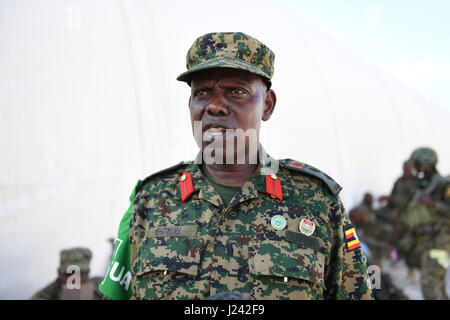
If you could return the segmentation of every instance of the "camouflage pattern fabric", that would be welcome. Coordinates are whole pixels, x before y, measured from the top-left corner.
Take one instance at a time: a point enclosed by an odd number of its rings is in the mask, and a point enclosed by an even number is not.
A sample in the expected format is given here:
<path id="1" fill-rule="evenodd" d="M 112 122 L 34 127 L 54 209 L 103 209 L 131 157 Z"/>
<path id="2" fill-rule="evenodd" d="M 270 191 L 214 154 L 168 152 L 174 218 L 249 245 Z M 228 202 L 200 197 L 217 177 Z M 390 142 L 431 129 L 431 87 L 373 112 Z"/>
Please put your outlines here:
<path id="1" fill-rule="evenodd" d="M 398 226 L 400 217 L 404 214 L 408 204 L 412 199 L 417 188 L 417 182 L 415 178 L 411 177 L 407 179 L 402 176 L 395 181 L 394 186 L 391 192 L 391 196 L 393 201 L 394 208 L 394 212 L 392 222 Z"/>
<path id="2" fill-rule="evenodd" d="M 92 254 L 90 250 L 86 248 L 74 248 L 72 249 L 62 250 L 60 254 L 60 267 L 63 272 L 65 272 L 69 266 L 74 265 L 78 266 L 82 271 L 88 271 Z"/>
<path id="3" fill-rule="evenodd" d="M 59 300 L 59 296 L 61 289 L 61 283 L 59 279 L 57 279 L 44 288 L 40 290 L 33 295 L 31 299 L 34 300 Z"/>
<path id="4" fill-rule="evenodd" d="M 438 161 L 438 158 L 436 152 L 430 148 L 424 147 L 423 148 L 419 148 L 413 151 L 409 159 L 418 163 L 423 167 L 429 167 L 427 168 L 435 167 Z"/>
<path id="5" fill-rule="evenodd" d="M 145 179 L 137 191 L 130 223 L 131 263 L 133 299 L 204 299 L 222 292 L 238 292 L 251 299 L 372 299 L 364 256 L 360 248 L 349 251 L 344 234 L 344 227 L 350 227 L 350 221 L 337 194 L 341 188 L 320 171 L 308 165 L 287 159 L 280 161 L 280 169 L 276 174 L 281 183 L 282 200 L 275 198 L 266 191 L 266 175 L 261 175 L 262 165 L 235 195 L 227 207 L 195 162 L 182 163 Z M 192 175 L 194 192 L 183 203 L 181 199 L 180 178 L 185 172 Z M 308 236 L 298 230 L 302 218 L 314 222 L 315 230 Z M 277 215 L 284 216 L 287 226 L 282 230 L 276 230 L 271 224 L 271 219 Z"/>
<path id="6" fill-rule="evenodd" d="M 410 229 L 407 224 L 403 222 L 406 215 L 408 204 L 411 202 L 418 187 L 417 179 L 413 177 L 407 179 L 402 176 L 397 179 L 391 192 L 391 197 L 393 201 L 393 209 L 391 210 L 392 216 L 391 222 L 396 231 L 396 235 L 395 244 L 399 253 L 405 260 L 406 264 L 410 267 L 417 267 L 420 263 L 417 262 L 417 256 L 413 251 L 417 239 L 412 234 L 413 230 Z"/>
<path id="7" fill-rule="evenodd" d="M 428 209 L 435 211 L 439 216 L 425 242 L 425 249 L 421 256 L 421 287 L 424 298 L 428 300 L 448 300 L 448 296 L 446 292 L 446 278 L 447 266 L 440 263 L 440 261 L 433 257 L 432 252 L 438 250 L 447 255 L 447 258 L 450 254 L 450 180 L 448 179 L 442 179 L 438 186 L 434 189 L 431 195 L 434 201 L 434 207 Z"/>
<path id="8" fill-rule="evenodd" d="M 62 285 L 59 279 L 57 279 L 44 288 L 40 290 L 33 295 L 31 299 L 34 300 L 61 300 Z M 93 300 L 102 300 L 103 295 L 101 293 L 98 288 L 98 286 L 102 281 L 103 279 L 99 277 L 90 278 L 86 284 L 90 285 L 93 289 L 93 293 L 91 295 Z M 85 284 L 81 284 L 82 289 Z M 76 288 L 72 290 L 77 290 Z"/>
<path id="9" fill-rule="evenodd" d="M 244 70 L 263 77 L 270 83 L 274 70 L 274 61 L 275 55 L 270 49 L 258 40 L 250 36 L 240 32 L 229 32 L 227 33 L 222 32 L 218 33 L 209 33 L 197 38 L 189 50 L 186 57 L 186 63 L 187 71 L 178 76 L 177 80 L 186 82 L 190 84 L 192 73 L 206 69 L 223 67 Z"/>
<path id="10" fill-rule="evenodd" d="M 438 260 L 431 255 L 432 251 L 437 249 L 446 253 L 448 258 L 450 251 L 450 225 L 445 225 L 430 239 L 426 252 L 422 255 L 421 266 L 421 289 L 425 300 L 449 300 L 448 296 L 446 292 L 446 275 L 448 266 L 440 264 Z"/>

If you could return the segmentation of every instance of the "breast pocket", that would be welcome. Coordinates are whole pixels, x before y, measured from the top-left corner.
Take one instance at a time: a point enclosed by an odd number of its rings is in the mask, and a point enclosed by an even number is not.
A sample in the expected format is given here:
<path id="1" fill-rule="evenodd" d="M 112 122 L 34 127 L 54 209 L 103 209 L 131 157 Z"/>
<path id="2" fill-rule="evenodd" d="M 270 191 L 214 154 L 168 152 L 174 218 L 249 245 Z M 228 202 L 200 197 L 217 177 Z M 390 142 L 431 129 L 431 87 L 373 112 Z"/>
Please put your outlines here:
<path id="1" fill-rule="evenodd" d="M 195 280 L 199 270 L 199 265 L 203 246 L 201 238 L 187 237 L 174 237 L 154 237 L 148 238 L 138 250 L 134 263 L 132 267 L 135 275 L 132 280 L 134 296 L 138 299 L 189 299 L 196 293 L 195 284 Z"/>
<path id="2" fill-rule="evenodd" d="M 280 241 L 273 241 L 265 240 L 259 241 L 251 242 L 249 248 L 249 270 L 254 278 L 254 284 L 252 290 L 252 298 L 257 299 L 293 299 L 297 300 L 304 299 L 323 299 L 323 292 L 325 288 L 324 277 L 324 270 L 325 256 L 321 253 L 312 249 L 306 248 L 301 248 L 296 244 Z"/>

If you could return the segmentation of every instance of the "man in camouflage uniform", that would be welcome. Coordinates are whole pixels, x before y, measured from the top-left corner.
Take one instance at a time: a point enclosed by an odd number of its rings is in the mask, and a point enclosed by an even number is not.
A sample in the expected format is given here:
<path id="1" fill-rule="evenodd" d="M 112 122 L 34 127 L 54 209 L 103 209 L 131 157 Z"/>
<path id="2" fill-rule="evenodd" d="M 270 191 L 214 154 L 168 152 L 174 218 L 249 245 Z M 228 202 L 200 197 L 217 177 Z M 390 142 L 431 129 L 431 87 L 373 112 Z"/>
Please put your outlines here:
<path id="1" fill-rule="evenodd" d="M 414 248 L 414 253 L 420 257 L 421 283 L 422 292 L 425 299 L 447 299 L 445 279 L 447 268 L 450 262 L 449 254 L 450 250 L 450 180 L 441 176 L 437 170 L 436 165 L 438 160 L 435 151 L 429 148 L 419 148 L 412 153 L 411 158 L 418 173 L 418 178 L 420 179 L 419 188 L 408 206 L 404 221 L 413 231 L 416 241 Z"/>
<path id="2" fill-rule="evenodd" d="M 379 200 L 388 204 L 384 208 L 385 214 L 393 228 L 393 241 L 401 257 L 404 258 L 409 270 L 410 277 L 415 281 L 414 270 L 420 267 L 420 260 L 414 252 L 415 240 L 412 234 L 412 231 L 407 224 L 402 223 L 407 207 L 412 200 L 415 193 L 418 188 L 418 179 L 412 174 L 415 170 L 413 161 L 408 160 L 403 163 L 403 174 L 395 182 L 390 195 L 381 197 L 380 196 Z"/>
<path id="3" fill-rule="evenodd" d="M 349 211 L 350 218 L 358 233 L 360 241 L 368 247 L 368 252 L 365 252 L 367 257 L 367 264 L 370 266 L 374 265 L 380 267 L 380 288 L 373 288 L 373 293 L 376 300 L 401 300 L 408 299 L 402 291 L 396 287 L 388 274 L 382 271 L 381 267 L 383 258 L 387 258 L 392 249 L 392 242 L 393 226 L 389 221 L 385 220 L 385 215 L 381 216 L 378 211 L 373 208 L 373 196 L 369 193 L 365 193 L 363 199 L 359 205 Z"/>
<path id="4" fill-rule="evenodd" d="M 89 266 L 92 255 L 91 250 L 84 248 L 75 248 L 61 251 L 60 256 L 60 265 L 58 269 L 58 278 L 53 282 L 33 295 L 32 300 L 100 300 L 102 296 L 98 288 L 98 286 L 102 280 L 102 278 L 96 277 L 89 279 Z M 71 274 L 73 266 L 77 266 L 80 271 L 80 288 L 69 288 L 67 284 L 69 282 L 74 284 L 75 280 Z"/>
<path id="5" fill-rule="evenodd" d="M 306 164 L 289 159 L 278 161 L 266 154 L 259 142 L 259 131 L 261 120 L 268 121 L 275 107 L 276 97 L 274 91 L 270 89 L 274 63 L 274 53 L 259 41 L 243 33 L 209 33 L 197 39 L 187 53 L 187 71 L 176 78 L 192 87 L 189 105 L 194 135 L 201 150 L 194 161 L 184 162 L 152 175 L 136 185 L 131 198 L 132 204 L 129 234 L 131 249 L 131 290 L 133 299 L 205 299 L 223 293 L 238 293 L 251 299 L 372 299 L 364 257 L 354 230 L 338 196 L 341 187 L 324 173 Z M 205 141 L 224 139 L 235 144 L 237 138 L 229 135 L 235 128 L 256 133 L 256 140 L 251 143 L 250 138 L 233 149 L 228 144 L 221 150 L 222 144 L 211 153 L 218 161 L 210 162 L 206 156 L 208 146 Z M 250 162 L 252 147 L 257 153 L 257 162 Z M 202 121 L 198 138 L 196 127 L 197 121 Z M 231 164 L 225 156 L 229 150 L 232 156 Z M 241 151 L 244 159 L 242 163 L 237 160 Z"/>
<path id="6" fill-rule="evenodd" d="M 407 206 L 411 200 L 417 188 L 417 180 L 413 175 L 414 167 L 412 161 L 405 161 L 403 164 L 403 173 L 395 182 L 391 192 L 389 196 L 381 196 L 379 199 L 380 202 L 385 202 L 388 209 L 388 214 L 384 215 L 397 229 L 399 217 L 405 212 Z"/>
<path id="7" fill-rule="evenodd" d="M 371 254 L 371 263 L 381 267 L 382 259 L 388 257 L 388 254 L 392 246 L 391 242 L 393 229 L 391 224 L 378 216 L 377 211 L 373 209 L 373 197 L 370 193 L 366 193 L 361 203 L 349 212 L 351 221 L 355 226 L 361 241 L 369 247 Z"/>

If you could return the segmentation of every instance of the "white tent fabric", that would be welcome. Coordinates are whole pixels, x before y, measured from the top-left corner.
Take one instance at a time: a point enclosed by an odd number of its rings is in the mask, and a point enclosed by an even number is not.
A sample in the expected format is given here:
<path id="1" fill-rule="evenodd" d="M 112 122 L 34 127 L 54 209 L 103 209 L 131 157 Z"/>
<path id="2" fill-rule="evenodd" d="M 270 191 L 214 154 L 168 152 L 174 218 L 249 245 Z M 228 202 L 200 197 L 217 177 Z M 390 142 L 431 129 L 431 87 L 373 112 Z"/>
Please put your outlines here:
<path id="1" fill-rule="evenodd" d="M 402 163 L 414 148 L 425 145 L 433 147 L 440 156 L 439 170 L 446 175 L 450 172 L 450 151 L 448 147 L 450 117 L 448 113 L 366 62 L 345 45 L 301 20 L 289 11 L 273 2 L 234 2 L 233 10 L 211 8 L 210 1 L 187 2 L 85 0 L 81 1 L 11 1 L 0 2 L 0 145 L 1 149 L 0 170 L 0 269 L 4 275 L 0 280 L 0 299 L 27 299 L 37 290 L 55 278 L 61 249 L 84 245 L 92 250 L 91 274 L 101 276 L 105 273 L 111 252 L 107 238 L 115 236 L 121 216 L 128 206 L 128 197 L 136 181 L 158 170 L 194 157 L 197 151 L 191 132 L 188 109 L 189 87 L 174 78 L 185 69 L 185 54 L 197 36 L 214 31 L 243 31 L 266 43 L 276 54 L 275 73 L 272 85 L 279 98 L 273 118 L 262 126 L 262 142 L 266 150 L 275 158 L 292 158 L 312 165 L 326 172 L 344 187 L 341 196 L 347 208 L 355 205 L 366 190 L 378 195 L 389 193 L 393 182 L 400 175 Z"/>

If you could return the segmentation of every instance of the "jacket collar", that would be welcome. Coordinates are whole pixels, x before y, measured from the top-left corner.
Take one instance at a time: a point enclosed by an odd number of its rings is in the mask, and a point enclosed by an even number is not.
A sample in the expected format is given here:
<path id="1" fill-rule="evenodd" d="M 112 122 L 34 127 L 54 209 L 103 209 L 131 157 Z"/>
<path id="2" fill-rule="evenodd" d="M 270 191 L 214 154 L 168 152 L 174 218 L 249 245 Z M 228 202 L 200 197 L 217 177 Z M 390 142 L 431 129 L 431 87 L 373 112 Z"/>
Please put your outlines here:
<path id="1" fill-rule="evenodd" d="M 259 160 L 257 169 L 253 175 L 249 178 L 235 195 L 229 203 L 229 208 L 251 199 L 257 198 L 259 192 L 267 194 L 266 187 L 266 183 L 265 179 L 267 175 L 273 174 L 277 174 L 279 168 L 278 161 L 265 152 L 264 148 L 259 144 Z M 192 177 L 194 192 L 191 197 L 201 200 L 207 201 L 217 207 L 225 206 L 222 199 L 209 180 L 203 173 L 200 166 L 203 164 L 202 152 L 199 151 L 194 161 L 187 166 L 184 172 L 192 175 Z M 174 188 L 177 190 L 176 196 L 181 202 L 181 194 L 179 182 L 177 179 L 178 185 Z M 283 188 L 283 198 L 286 198 L 287 194 L 285 188 Z M 280 178 L 282 187 L 284 185 L 283 180 Z M 186 202 L 190 201 L 192 199 L 187 199 Z"/>

